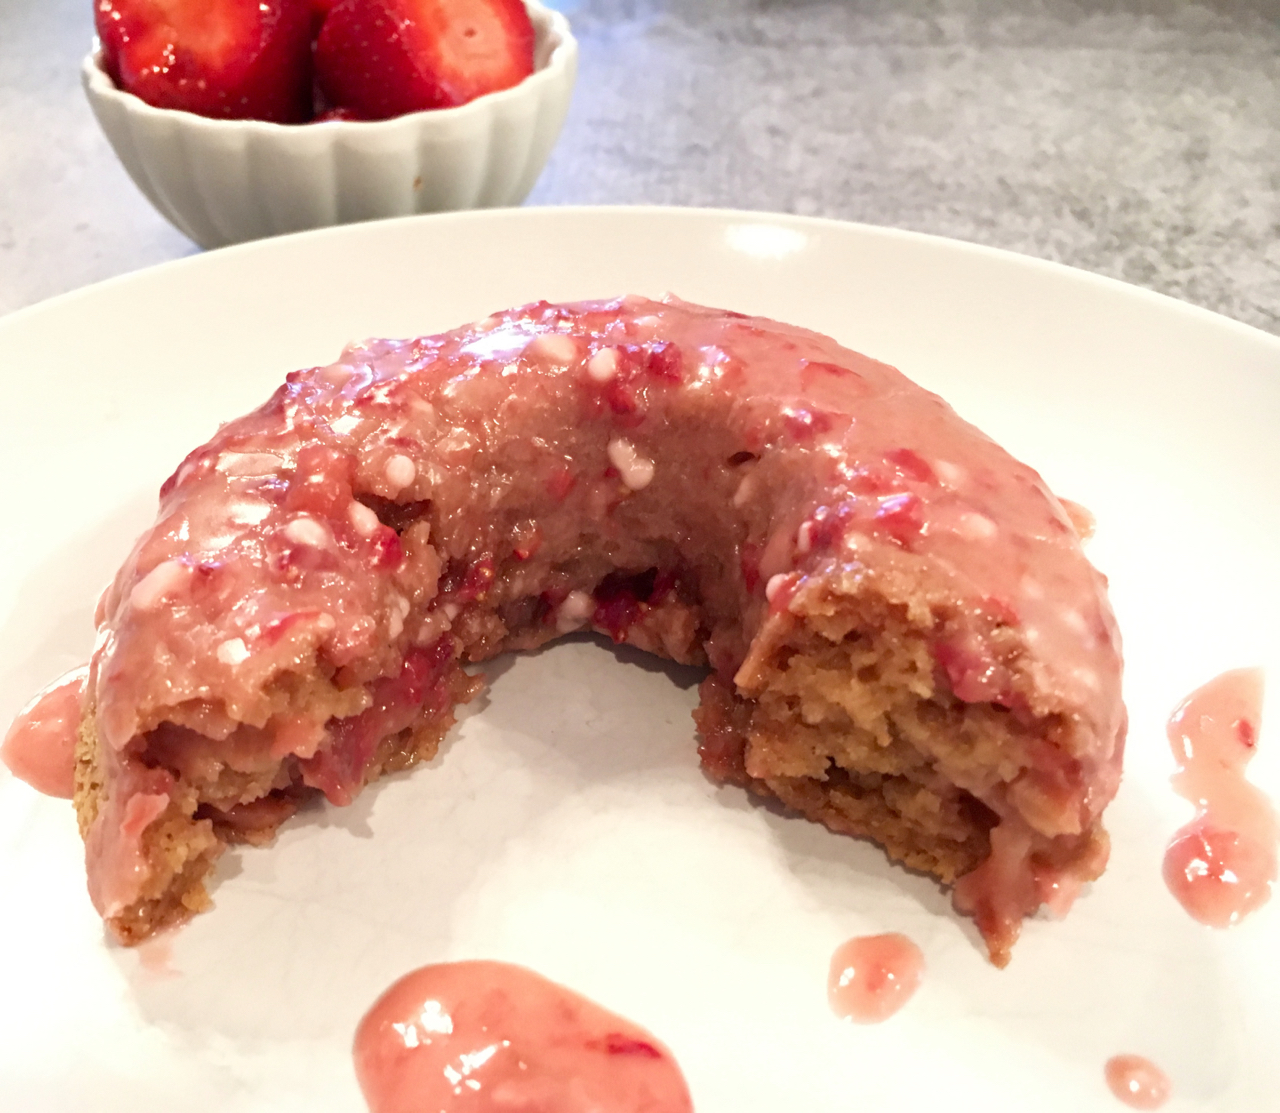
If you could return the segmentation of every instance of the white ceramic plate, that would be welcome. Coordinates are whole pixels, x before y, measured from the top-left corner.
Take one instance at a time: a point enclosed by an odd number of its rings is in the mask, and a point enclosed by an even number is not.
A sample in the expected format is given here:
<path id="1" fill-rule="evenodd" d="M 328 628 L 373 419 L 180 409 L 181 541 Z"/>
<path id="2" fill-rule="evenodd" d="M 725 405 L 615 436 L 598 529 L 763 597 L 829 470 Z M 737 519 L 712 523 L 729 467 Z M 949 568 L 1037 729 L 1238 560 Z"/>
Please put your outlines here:
<path id="1" fill-rule="evenodd" d="M 694 749 L 692 677 L 579 641 L 491 667 L 492 691 L 429 767 L 376 786 L 349 809 L 318 809 L 288 826 L 272 849 L 229 853 L 218 873 L 216 908 L 164 942 L 129 952 L 107 944 L 84 891 L 80 844 L 68 804 L 41 798 L 0 770 L 0 1104 L 7 1110 L 360 1110 L 348 1048 L 360 1014 L 395 977 L 427 961 L 486 956 L 525 963 L 651 1028 L 677 1052 L 700 1111 L 1119 1110 L 1101 1074 L 1109 1055 L 1137 1051 L 1162 1064 L 1175 1083 L 1169 1110 L 1261 1110 L 1277 1104 L 1280 976 L 1273 961 L 1280 900 L 1225 934 L 1194 925 L 1160 882 L 1162 846 L 1191 809 L 1171 793 L 1164 719 L 1183 694 L 1227 667 L 1278 664 L 1280 340 L 1180 303 L 1066 268 L 943 240 L 845 224 L 743 213 L 608 209 L 477 213 L 354 226 L 226 250 L 108 282 L 0 320 L 5 399 L 0 425 L 0 725 L 40 686 L 88 655 L 95 597 L 152 513 L 157 485 L 218 423 L 262 401 L 290 368 L 329 360 L 352 338 L 435 332 L 520 301 L 674 291 L 687 298 L 806 324 L 902 368 L 1042 471 L 1053 487 L 1097 513 L 1093 558 L 1109 575 L 1126 642 L 1131 730 L 1127 777 L 1111 813 L 1113 864 L 1064 922 L 1032 921 L 1005 972 L 987 965 L 970 926 L 931 883 L 888 866 L 874 848 L 758 807 L 702 778 Z M 828 1014 L 824 983 L 831 950 L 849 935 L 890 930 L 908 932 L 927 954 L 927 981 L 906 1010 L 880 1027 L 851 1027 Z M 1280 792 L 1280 735 L 1264 727 L 1254 780 Z"/>

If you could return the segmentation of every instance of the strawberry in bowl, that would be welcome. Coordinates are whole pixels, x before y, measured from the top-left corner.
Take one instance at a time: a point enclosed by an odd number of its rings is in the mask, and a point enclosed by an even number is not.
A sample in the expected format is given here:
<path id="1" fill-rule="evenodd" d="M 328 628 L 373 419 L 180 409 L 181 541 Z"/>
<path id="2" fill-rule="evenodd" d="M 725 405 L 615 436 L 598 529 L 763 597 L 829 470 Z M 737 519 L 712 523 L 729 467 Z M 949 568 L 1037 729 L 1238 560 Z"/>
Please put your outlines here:
<path id="1" fill-rule="evenodd" d="M 165 217 L 204 248 L 287 232 L 385 217 L 519 204 L 535 183 L 563 126 L 576 76 L 577 46 L 564 16 L 533 0 L 94 0 L 99 42 L 82 64 L 83 84 L 97 119 L 134 182 Z"/>
<path id="2" fill-rule="evenodd" d="M 523 0 L 96 0 L 95 25 L 101 43 L 103 68 L 117 85 L 155 107 L 182 110 L 209 117 L 296 123 L 313 119 L 315 104 L 322 103 L 320 119 L 385 119 L 427 109 L 458 106 L 486 94 L 513 87 L 534 72 L 535 29 Z"/>
<path id="3" fill-rule="evenodd" d="M 308 0 L 98 0 L 95 6 L 95 25 L 101 45 L 103 67 L 116 84 L 154 107 L 185 110 L 202 116 L 295 123 L 309 119 L 312 107 L 312 6 Z"/>
<path id="4" fill-rule="evenodd" d="M 324 18 L 315 47 L 317 85 L 327 103 L 367 120 L 384 119 L 426 109 L 460 106 L 482 95 L 516 86 L 533 72 L 535 32 L 527 10 L 519 0 L 336 0 Z"/>

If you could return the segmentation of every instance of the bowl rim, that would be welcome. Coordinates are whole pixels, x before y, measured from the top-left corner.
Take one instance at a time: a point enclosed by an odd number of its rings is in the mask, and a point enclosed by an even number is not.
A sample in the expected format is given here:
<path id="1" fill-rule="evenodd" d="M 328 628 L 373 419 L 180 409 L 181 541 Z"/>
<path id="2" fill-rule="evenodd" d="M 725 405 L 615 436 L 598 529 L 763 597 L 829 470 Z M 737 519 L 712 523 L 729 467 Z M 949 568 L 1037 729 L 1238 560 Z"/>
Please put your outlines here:
<path id="1" fill-rule="evenodd" d="M 96 36 L 82 62 L 82 72 L 86 93 L 92 98 L 115 101 L 126 111 L 144 116 L 180 119 L 184 125 L 215 129 L 287 134 L 312 134 L 318 128 L 333 134 L 430 126 L 429 121 L 438 121 L 440 126 L 488 111 L 493 104 L 515 100 L 537 92 L 544 86 L 571 82 L 578 45 L 566 16 L 538 0 L 524 0 L 534 24 L 537 43 L 551 41 L 551 50 L 544 64 L 514 86 L 482 95 L 459 106 L 425 109 L 381 120 L 313 120 L 290 124 L 247 118 L 208 117 L 180 109 L 156 107 L 116 85 L 101 65 L 101 45 Z"/>

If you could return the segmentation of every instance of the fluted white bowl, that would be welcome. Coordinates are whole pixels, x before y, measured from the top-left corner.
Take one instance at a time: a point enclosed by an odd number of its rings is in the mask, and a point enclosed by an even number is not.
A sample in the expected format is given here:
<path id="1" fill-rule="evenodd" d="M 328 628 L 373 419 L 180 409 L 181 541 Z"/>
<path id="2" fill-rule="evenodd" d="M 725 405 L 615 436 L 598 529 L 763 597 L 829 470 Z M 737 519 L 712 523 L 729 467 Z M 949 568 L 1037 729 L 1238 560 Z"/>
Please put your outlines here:
<path id="1" fill-rule="evenodd" d="M 339 120 L 287 126 L 263 121 L 212 119 L 177 110 L 159 109 L 118 88 L 102 67 L 97 48 L 83 60 L 83 85 L 97 120 L 133 181 L 168 221 L 205 248 L 307 229 L 410 214 L 517 205 L 527 196 L 543 168 L 564 123 L 576 75 L 577 44 L 564 17 L 535 0 L 526 0 L 536 33 L 534 73 L 518 85 L 454 108 L 427 110 L 376 123 Z"/>

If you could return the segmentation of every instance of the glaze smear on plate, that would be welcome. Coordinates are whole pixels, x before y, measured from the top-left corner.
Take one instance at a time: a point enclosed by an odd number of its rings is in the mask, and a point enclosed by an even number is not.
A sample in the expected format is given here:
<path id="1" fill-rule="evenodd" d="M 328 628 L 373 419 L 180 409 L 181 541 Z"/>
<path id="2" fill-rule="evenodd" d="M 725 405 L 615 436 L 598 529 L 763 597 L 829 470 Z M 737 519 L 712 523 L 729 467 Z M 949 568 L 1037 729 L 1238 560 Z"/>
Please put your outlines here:
<path id="1" fill-rule="evenodd" d="M 74 796 L 74 767 L 78 728 L 83 714 L 83 699 L 88 673 L 87 666 L 72 670 L 42 690 L 16 717 L 0 745 L 0 758 L 13 774 L 46 795 L 69 799 Z"/>
<path id="2" fill-rule="evenodd" d="M 878 1023 L 893 1015 L 908 1002 L 920 985 L 924 970 L 924 957 L 917 945 L 904 935 L 890 933 L 852 938 L 841 945 L 832 956 L 828 981 L 828 997 L 831 1008 L 838 1016 L 860 1023 Z"/>
<path id="3" fill-rule="evenodd" d="M 1255 754 L 1260 731 L 1264 681 L 1260 668 L 1227 671 L 1193 693 L 1172 715 L 1167 731 L 1178 769 L 1172 781 L 1177 792 L 1196 805 L 1197 816 L 1175 834 L 1167 849 L 1162 872 L 1169 889 L 1194 919 L 1219 929 L 1233 925 L 1267 902 L 1277 875 L 1277 843 L 1280 836 L 1275 809 L 1265 794 L 1245 779 L 1245 770 Z"/>
<path id="4" fill-rule="evenodd" d="M 576 993 L 521 966 L 489 961 L 466 961 L 425 966 L 405 976 L 383 994 L 360 1023 L 353 1046 L 358 1083 L 373 1113 L 693 1113 L 688 1087 L 671 1052 L 649 1032 Z"/>
<path id="5" fill-rule="evenodd" d="M 1142 1110 L 1155 1110 L 1164 1105 L 1171 1093 L 1172 1087 L 1167 1075 L 1150 1060 L 1138 1055 L 1122 1054 L 1113 1057 L 1107 1061 L 1104 1072 L 1108 1086 L 1116 1098 L 1133 1109 Z"/>

